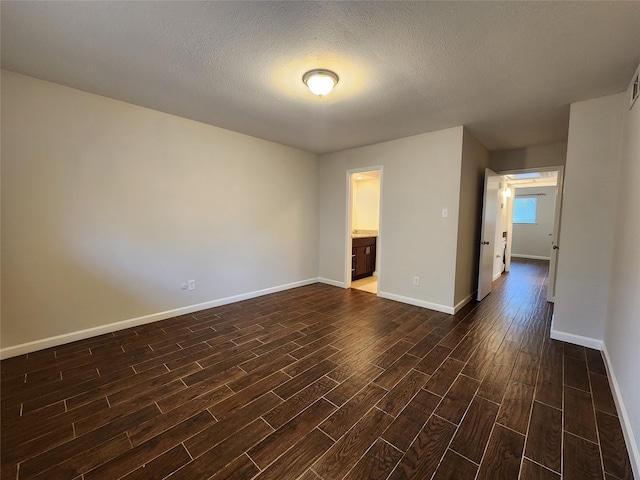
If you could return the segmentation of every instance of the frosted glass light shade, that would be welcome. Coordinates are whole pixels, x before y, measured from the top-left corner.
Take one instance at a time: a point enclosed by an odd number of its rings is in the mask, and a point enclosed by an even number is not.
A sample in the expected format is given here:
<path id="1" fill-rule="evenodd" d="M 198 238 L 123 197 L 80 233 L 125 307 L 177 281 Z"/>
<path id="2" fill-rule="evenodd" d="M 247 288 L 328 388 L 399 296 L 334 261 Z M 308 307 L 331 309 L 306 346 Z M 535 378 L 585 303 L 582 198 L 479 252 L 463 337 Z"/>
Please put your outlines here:
<path id="1" fill-rule="evenodd" d="M 326 95 L 331 92 L 334 87 L 338 82 L 338 76 L 332 71 L 319 69 L 310 71 L 304 74 L 303 81 L 308 87 L 313 94 L 320 96 Z"/>

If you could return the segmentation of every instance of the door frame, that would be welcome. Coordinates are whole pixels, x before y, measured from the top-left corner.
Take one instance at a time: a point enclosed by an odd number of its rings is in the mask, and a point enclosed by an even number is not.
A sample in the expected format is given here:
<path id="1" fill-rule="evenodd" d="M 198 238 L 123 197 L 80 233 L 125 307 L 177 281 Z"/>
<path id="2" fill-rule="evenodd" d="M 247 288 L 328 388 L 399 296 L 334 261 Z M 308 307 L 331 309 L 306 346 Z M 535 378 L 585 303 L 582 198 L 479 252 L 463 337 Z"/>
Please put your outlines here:
<path id="1" fill-rule="evenodd" d="M 552 238 L 552 247 L 550 251 L 549 276 L 548 283 L 547 301 L 555 303 L 556 279 L 561 230 L 561 217 L 564 181 L 564 166 L 551 166 L 549 167 L 535 167 L 523 169 L 515 169 L 495 172 L 502 177 L 512 174 L 556 171 L 557 175 Z M 507 228 L 508 226 L 507 251 L 505 269 L 507 273 L 510 269 L 513 225 L 512 216 L 513 200 L 509 204 Z M 515 186 L 510 186 L 510 188 L 515 188 Z M 512 198 L 515 198 L 515 194 Z"/>
<path id="2" fill-rule="evenodd" d="M 351 288 L 352 242 L 352 219 L 353 197 L 353 179 L 354 175 L 367 172 L 379 171 L 380 179 L 380 188 L 378 236 L 376 242 L 376 268 L 378 284 L 378 292 L 381 292 L 381 274 L 382 270 L 381 266 L 382 262 L 382 227 L 383 193 L 383 165 L 370 166 L 351 169 L 346 170 L 346 211 L 345 234 L 345 268 L 344 272 L 345 278 L 345 288 Z"/>

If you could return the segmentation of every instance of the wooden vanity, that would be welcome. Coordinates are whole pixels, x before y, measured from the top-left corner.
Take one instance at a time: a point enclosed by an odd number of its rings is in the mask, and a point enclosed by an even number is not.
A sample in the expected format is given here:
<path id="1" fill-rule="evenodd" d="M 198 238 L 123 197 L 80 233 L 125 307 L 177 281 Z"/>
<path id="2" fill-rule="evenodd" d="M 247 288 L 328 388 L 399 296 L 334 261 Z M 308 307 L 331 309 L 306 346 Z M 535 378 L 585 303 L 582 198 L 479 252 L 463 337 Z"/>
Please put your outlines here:
<path id="1" fill-rule="evenodd" d="M 373 236 L 371 237 L 364 237 L 352 238 L 352 280 L 355 280 L 373 275 L 376 265 L 376 243 L 377 237 Z"/>

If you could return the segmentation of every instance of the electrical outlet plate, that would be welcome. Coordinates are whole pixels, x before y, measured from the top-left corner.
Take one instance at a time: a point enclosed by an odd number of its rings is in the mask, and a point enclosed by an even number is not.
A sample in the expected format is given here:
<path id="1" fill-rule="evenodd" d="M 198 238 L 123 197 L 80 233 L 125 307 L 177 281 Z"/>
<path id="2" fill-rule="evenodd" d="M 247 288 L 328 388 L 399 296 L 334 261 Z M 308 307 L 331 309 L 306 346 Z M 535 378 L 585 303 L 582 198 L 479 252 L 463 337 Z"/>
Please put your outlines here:
<path id="1" fill-rule="evenodd" d="M 188 283 L 188 290 L 194 290 L 196 289 L 196 285 L 195 280 L 189 280 Z"/>
<path id="2" fill-rule="evenodd" d="M 415 286 L 419 286 L 419 282 L 420 278 L 418 276 L 414 276 L 413 281 L 413 285 Z"/>

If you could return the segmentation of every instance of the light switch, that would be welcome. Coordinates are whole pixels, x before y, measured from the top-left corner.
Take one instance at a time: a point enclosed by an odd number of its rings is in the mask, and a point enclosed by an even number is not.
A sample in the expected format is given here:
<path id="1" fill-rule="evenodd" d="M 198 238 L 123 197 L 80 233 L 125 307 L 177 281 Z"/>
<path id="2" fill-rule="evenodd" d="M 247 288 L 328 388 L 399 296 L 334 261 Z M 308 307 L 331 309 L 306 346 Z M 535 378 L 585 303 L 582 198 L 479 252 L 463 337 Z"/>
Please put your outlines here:
<path id="1" fill-rule="evenodd" d="M 442 217 L 444 218 L 448 217 L 448 210 L 447 208 L 443 208 L 442 211 Z"/>

